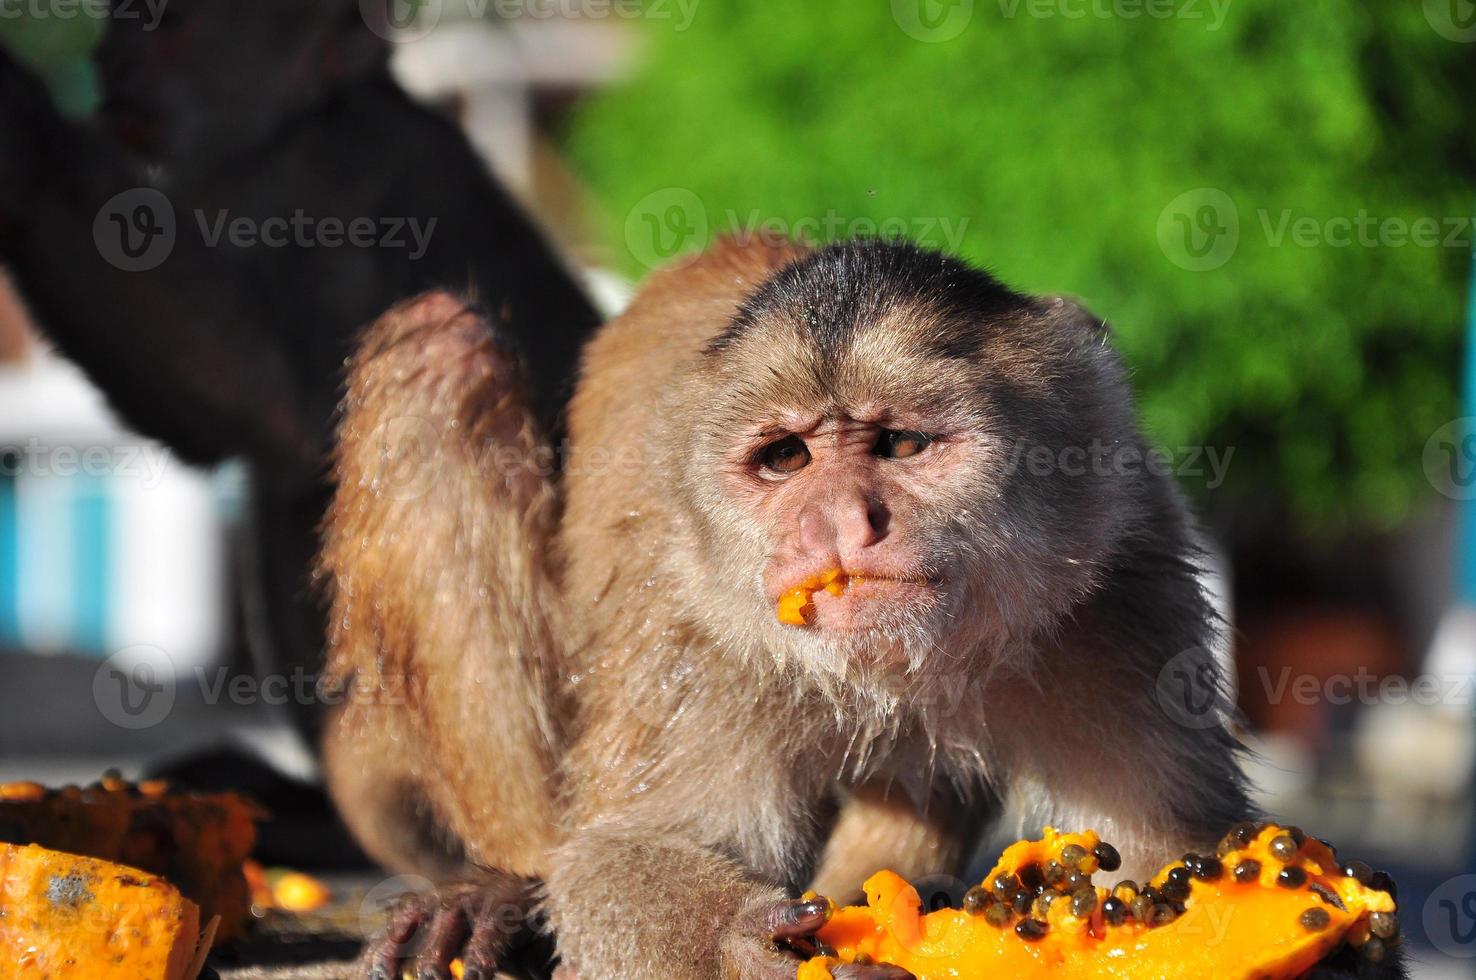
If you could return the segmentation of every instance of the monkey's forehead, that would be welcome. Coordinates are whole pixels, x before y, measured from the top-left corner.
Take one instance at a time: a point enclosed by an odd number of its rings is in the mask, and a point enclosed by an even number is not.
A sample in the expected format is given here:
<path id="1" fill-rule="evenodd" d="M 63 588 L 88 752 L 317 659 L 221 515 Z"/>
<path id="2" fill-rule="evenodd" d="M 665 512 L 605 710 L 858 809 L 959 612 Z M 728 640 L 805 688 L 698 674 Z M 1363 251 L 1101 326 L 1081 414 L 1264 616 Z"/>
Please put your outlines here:
<path id="1" fill-rule="evenodd" d="M 859 332 L 886 329 L 898 344 L 910 339 L 915 346 L 936 345 L 944 354 L 967 342 L 970 328 L 1036 308 L 1035 301 L 1006 287 L 987 273 L 955 258 L 905 242 L 860 239 L 809 252 L 779 269 L 748 297 L 706 350 L 712 355 L 739 344 L 756 333 L 769 333 L 786 325 L 825 357 L 839 355 Z"/>
<path id="2" fill-rule="evenodd" d="M 860 312 L 848 324 L 817 328 L 814 322 L 778 309 L 767 313 L 721 347 L 710 346 L 697 364 L 697 385 L 715 403 L 750 412 L 782 404 L 796 411 L 841 412 L 859 418 L 878 412 L 891 417 L 908 413 L 972 415 L 1003 397 L 1014 403 L 1027 396 L 1049 400 L 1081 372 L 1030 311 L 983 311 L 969 315 L 898 298 L 888 304 Z"/>

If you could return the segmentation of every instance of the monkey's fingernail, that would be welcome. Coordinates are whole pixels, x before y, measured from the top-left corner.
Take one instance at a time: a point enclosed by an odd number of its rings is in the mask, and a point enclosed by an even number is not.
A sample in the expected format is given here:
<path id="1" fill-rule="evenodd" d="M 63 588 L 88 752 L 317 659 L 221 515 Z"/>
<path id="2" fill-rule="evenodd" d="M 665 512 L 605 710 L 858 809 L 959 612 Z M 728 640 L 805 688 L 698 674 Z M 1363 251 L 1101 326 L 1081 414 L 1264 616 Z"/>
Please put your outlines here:
<path id="1" fill-rule="evenodd" d="M 914 980 L 914 975 L 901 967 L 868 965 L 863 966 L 845 965 L 834 968 L 832 974 L 835 980 Z"/>
<path id="2" fill-rule="evenodd" d="M 782 904 L 773 910 L 770 917 L 773 930 L 776 935 L 802 935 L 817 929 L 829 919 L 829 903 L 822 899 L 813 899 L 807 901 Z"/>

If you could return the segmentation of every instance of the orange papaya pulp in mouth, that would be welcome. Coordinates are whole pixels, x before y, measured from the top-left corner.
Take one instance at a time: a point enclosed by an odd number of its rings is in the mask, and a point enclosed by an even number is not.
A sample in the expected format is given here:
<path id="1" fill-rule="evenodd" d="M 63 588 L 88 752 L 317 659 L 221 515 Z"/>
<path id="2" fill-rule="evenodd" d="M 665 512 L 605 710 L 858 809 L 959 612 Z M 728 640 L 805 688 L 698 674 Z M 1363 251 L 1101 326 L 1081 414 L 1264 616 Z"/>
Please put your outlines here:
<path id="1" fill-rule="evenodd" d="M 864 577 L 851 575 L 838 568 L 833 568 L 805 580 L 783 593 L 777 602 L 777 617 L 780 622 L 789 625 L 808 626 L 814 593 L 821 591 L 837 596 L 842 595 L 850 585 L 863 583 Z"/>
<path id="2" fill-rule="evenodd" d="M 962 906 L 923 914 L 918 892 L 897 874 L 883 870 L 865 882 L 866 906 L 836 908 L 818 935 L 820 953 L 800 965 L 797 980 L 830 980 L 832 968 L 844 963 L 883 963 L 904 967 L 920 980 L 1051 977 L 1138 980 L 1293 980 L 1347 942 L 1375 961 L 1399 940 L 1392 880 L 1360 863 L 1340 864 L 1332 848 L 1294 828 L 1243 823 L 1232 829 L 1213 855 L 1189 855 L 1164 867 L 1148 883 L 1120 882 L 1109 888 L 1092 882 L 1094 872 L 1117 870 L 1121 859 L 1091 831 L 1066 835 L 1047 827 L 1041 840 L 1011 844 L 986 880 L 963 895 Z"/>

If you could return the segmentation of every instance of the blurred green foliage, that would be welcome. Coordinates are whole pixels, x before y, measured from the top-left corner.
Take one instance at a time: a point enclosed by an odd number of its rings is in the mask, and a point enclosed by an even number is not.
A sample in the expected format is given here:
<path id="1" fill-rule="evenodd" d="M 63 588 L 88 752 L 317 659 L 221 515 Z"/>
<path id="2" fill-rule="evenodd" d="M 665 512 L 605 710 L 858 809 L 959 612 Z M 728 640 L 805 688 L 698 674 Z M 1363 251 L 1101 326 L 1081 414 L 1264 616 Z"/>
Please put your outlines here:
<path id="1" fill-rule="evenodd" d="M 1077 295 L 1110 321 L 1140 386 L 1145 423 L 1161 445 L 1235 447 L 1224 493 L 1279 500 L 1299 525 L 1323 533 L 1393 526 L 1434 495 L 1420 461 L 1430 433 L 1455 415 L 1476 161 L 1476 43 L 1460 43 L 1437 30 L 1439 2 L 1332 4 L 1255 0 L 1170 0 L 1172 18 L 1114 16 L 1145 7 L 1131 0 L 867 0 L 797 3 L 700 2 L 686 31 L 663 0 L 642 24 L 647 46 L 637 78 L 587 104 L 572 124 L 566 143 L 604 208 L 604 227 L 631 272 L 641 273 L 660 253 L 647 234 L 743 230 L 756 214 L 794 224 L 829 215 L 903 225 L 937 245 L 948 244 L 935 219 L 967 226 L 958 250 L 1020 288 Z M 956 38 L 931 40 L 919 12 L 968 20 Z M 1437 244 L 1409 242 L 1408 227 L 1421 218 L 1438 222 Z M 1296 241 L 1292 223 L 1312 219 Z"/>
<path id="2" fill-rule="evenodd" d="M 64 2 L 59 4 L 31 3 L 13 3 L 11 12 L 0 18 L 0 45 L 46 76 L 59 107 L 68 114 L 79 115 L 91 109 L 96 100 L 96 84 L 89 57 L 102 32 L 104 20 L 86 13 L 90 8 Z"/>

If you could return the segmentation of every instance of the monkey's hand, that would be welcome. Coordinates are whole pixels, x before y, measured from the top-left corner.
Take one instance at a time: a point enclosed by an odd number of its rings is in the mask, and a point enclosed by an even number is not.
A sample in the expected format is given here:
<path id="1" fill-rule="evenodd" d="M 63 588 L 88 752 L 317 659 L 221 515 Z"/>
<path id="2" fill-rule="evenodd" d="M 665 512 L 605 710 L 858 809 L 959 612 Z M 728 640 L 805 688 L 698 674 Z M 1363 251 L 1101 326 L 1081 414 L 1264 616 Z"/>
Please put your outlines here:
<path id="1" fill-rule="evenodd" d="M 742 956 L 744 946 L 752 942 L 756 935 L 763 938 L 763 952 L 769 954 L 791 952 L 805 958 L 818 954 L 821 950 L 815 934 L 829 918 L 829 904 L 823 897 L 812 900 L 784 900 L 761 907 L 736 922 L 737 932 L 729 946 Z M 911 980 L 912 974 L 900 967 L 881 965 L 860 965 L 848 964 L 831 969 L 834 980 Z M 767 962 L 741 974 L 745 979 L 764 980 L 793 977 L 798 964 L 788 960 L 771 969 Z"/>
<path id="2" fill-rule="evenodd" d="M 603 826 L 577 831 L 555 852 L 546 887 L 561 956 L 579 980 L 794 980 L 800 963 L 816 951 L 814 935 L 829 918 L 829 902 L 786 899 L 782 890 L 729 857 L 681 835 L 648 831 L 639 823 L 616 824 L 615 816 L 606 816 Z M 908 972 L 889 967 L 847 965 L 834 973 L 838 980 L 906 980 Z"/>
<path id="3" fill-rule="evenodd" d="M 45 82 L 35 73 L 20 63 L 5 48 L 0 48 L 0 218 L 14 216 L 23 205 L 29 193 L 44 175 L 44 160 L 47 148 L 54 144 L 54 134 L 64 125 L 53 104 Z"/>
<path id="4" fill-rule="evenodd" d="M 534 938 L 538 931 L 532 920 L 534 882 L 489 870 L 482 875 L 446 884 L 430 892 L 405 898 L 394 908 L 384 931 L 367 942 L 359 963 L 359 975 L 372 980 L 399 980 L 406 965 L 419 980 L 451 980 L 451 961 L 460 957 L 463 964 L 462 980 L 490 980 L 514 949 Z"/>

